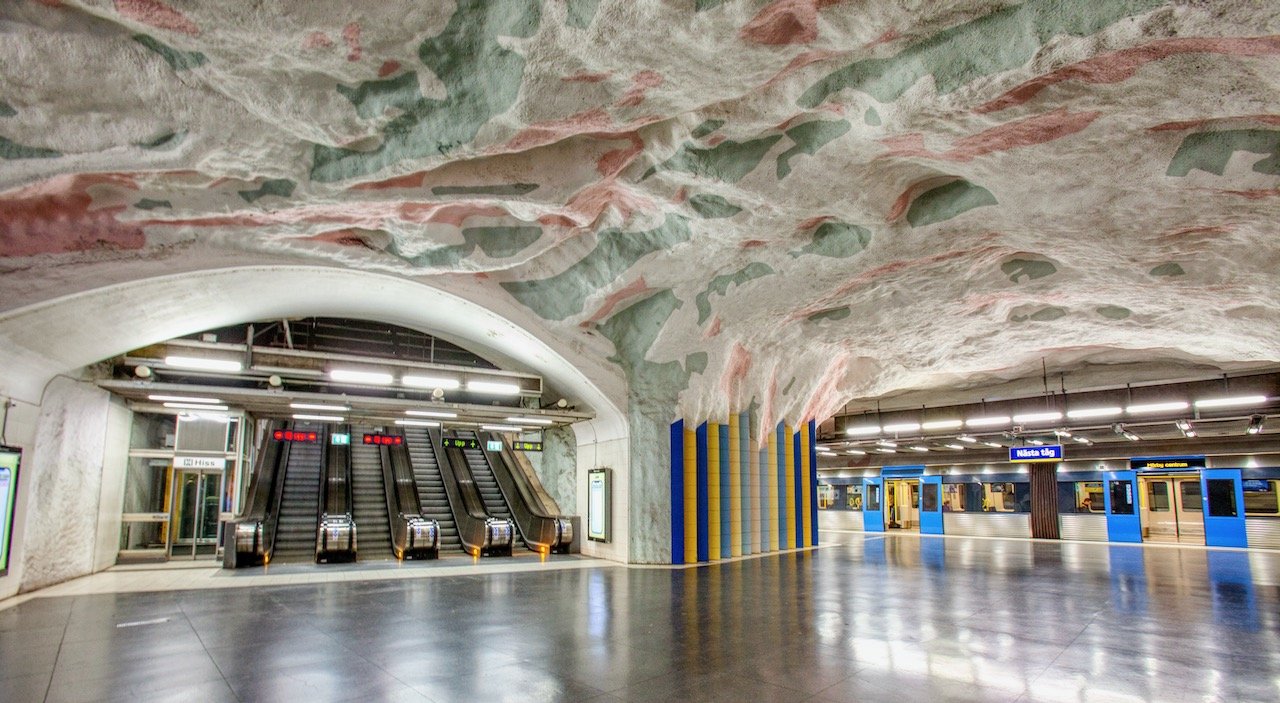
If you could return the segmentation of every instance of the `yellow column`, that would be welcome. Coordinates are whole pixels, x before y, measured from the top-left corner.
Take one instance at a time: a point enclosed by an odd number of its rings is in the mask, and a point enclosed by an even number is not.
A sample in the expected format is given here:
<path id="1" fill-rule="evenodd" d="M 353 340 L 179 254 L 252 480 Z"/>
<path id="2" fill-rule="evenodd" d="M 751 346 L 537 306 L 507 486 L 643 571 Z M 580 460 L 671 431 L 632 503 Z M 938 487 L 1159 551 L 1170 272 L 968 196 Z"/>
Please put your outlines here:
<path id="1" fill-rule="evenodd" d="M 710 560 L 716 560 L 720 558 L 721 541 L 722 537 L 720 526 L 721 515 L 720 504 L 721 489 L 720 480 L 720 452 L 719 429 L 718 424 L 707 422 L 708 482 L 708 539 Z"/>
<path id="2" fill-rule="evenodd" d="M 729 488 L 730 496 L 730 544 L 731 556 L 735 557 L 742 556 L 742 507 L 741 503 L 742 491 L 742 460 L 740 444 L 741 431 L 738 413 L 732 413 L 729 419 L 729 468 L 730 484 Z"/>
<path id="3" fill-rule="evenodd" d="M 784 427 L 785 441 L 785 459 L 786 463 L 785 480 L 785 492 L 786 520 L 784 533 L 786 537 L 786 543 L 783 548 L 794 548 L 796 544 L 796 532 L 795 528 L 796 514 L 796 496 L 795 485 L 796 469 L 794 452 L 795 446 L 794 428 Z"/>
<path id="4" fill-rule="evenodd" d="M 780 550 L 779 529 L 780 517 L 776 492 L 770 491 L 768 527 L 768 543 L 770 552 Z M 770 430 L 767 441 L 768 451 L 767 450 L 769 468 L 768 477 L 770 481 L 775 481 L 778 474 L 777 449 L 777 438 L 776 431 Z"/>
<path id="5" fill-rule="evenodd" d="M 811 460 L 809 431 L 808 424 L 804 423 L 799 429 L 801 458 L 800 466 L 801 488 L 801 494 L 799 506 L 803 528 L 799 546 L 806 547 L 811 544 L 812 528 L 812 514 L 810 509 L 812 493 L 811 479 L 813 468 Z"/>
<path id="6" fill-rule="evenodd" d="M 697 540 L 698 536 L 697 505 L 697 446 L 695 429 L 688 429 L 690 424 L 686 423 L 683 437 L 684 447 L 684 545 L 685 563 L 697 563 Z"/>

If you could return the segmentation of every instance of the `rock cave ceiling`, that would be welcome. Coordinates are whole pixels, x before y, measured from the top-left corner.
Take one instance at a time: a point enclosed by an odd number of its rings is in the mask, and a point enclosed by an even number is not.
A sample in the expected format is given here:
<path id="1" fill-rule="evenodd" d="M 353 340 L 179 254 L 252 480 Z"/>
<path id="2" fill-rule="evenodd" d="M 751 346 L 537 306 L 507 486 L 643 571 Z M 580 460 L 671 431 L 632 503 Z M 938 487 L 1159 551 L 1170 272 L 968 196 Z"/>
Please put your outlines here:
<path id="1" fill-rule="evenodd" d="M 765 420 L 826 418 L 848 399 L 1039 372 L 1042 357 L 1061 370 L 1093 363 L 1168 361 L 1218 366 L 1279 360 L 1280 3 L 1057 0 L 880 3 L 831 0 L 459 0 L 455 2 L 185 2 L 154 0 L 10 0 L 0 13 L 0 310 L 25 302 L 21 289 L 50 296 L 89 286 L 110 267 L 191 257 L 243 262 L 306 261 L 404 276 L 463 294 L 529 328 L 558 348 L 607 355 L 636 398 L 676 398 L 684 417 L 713 417 L 757 403 Z"/>

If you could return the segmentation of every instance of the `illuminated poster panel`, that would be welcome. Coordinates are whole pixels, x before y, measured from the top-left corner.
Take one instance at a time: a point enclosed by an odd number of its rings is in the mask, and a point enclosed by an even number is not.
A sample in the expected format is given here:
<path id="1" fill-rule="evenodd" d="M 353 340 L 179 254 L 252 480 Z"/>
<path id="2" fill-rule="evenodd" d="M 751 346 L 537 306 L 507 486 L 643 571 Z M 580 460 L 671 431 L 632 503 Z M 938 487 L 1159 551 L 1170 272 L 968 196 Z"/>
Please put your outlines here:
<path id="1" fill-rule="evenodd" d="M 610 542 L 611 516 L 611 469 L 589 469 L 588 476 L 588 539 L 592 541 L 605 542 Z"/>
<path id="2" fill-rule="evenodd" d="M 21 449 L 0 446 L 0 576 L 7 575 L 12 535 L 13 515 L 16 498 L 17 482 L 21 453 Z"/>

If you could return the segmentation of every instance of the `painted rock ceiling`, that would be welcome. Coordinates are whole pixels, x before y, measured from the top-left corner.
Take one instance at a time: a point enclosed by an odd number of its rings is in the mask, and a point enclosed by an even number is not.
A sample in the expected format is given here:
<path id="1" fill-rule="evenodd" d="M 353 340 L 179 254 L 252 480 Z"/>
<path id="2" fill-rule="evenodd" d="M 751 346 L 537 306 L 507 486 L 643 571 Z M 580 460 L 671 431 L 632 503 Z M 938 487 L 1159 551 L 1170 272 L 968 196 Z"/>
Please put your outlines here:
<path id="1" fill-rule="evenodd" d="M 251 263 L 270 255 L 399 275 L 465 293 L 565 349 L 601 349 L 630 380 L 633 395 L 679 395 L 681 415 L 707 417 L 759 403 L 766 419 L 825 417 L 848 398 L 1039 370 L 1042 355 L 1063 368 L 1088 362 L 1178 360 L 1217 364 L 1280 359 L 1280 237 L 1280 3 L 1153 0 L 887 3 L 828 0 L 532 0 L 352 3 L 287 0 L 266 3 L 141 0 L 13 0 L 0 5 L 0 238 L 0 300 L 21 281 L 100 271 L 92 263 L 154 260 L 186 249 Z"/>

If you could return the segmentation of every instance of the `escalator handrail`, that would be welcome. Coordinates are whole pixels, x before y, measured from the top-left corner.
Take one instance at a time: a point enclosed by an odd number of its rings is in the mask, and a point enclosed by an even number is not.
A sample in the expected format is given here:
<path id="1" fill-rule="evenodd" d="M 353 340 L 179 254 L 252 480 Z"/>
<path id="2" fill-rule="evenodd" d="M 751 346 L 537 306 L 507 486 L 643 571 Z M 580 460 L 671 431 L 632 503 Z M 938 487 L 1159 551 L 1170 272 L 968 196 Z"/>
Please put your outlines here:
<path id="1" fill-rule="evenodd" d="M 450 508 L 453 514 L 460 541 L 468 553 L 478 553 L 485 545 L 488 516 L 470 473 L 465 467 L 465 461 L 460 462 L 465 473 L 465 489 L 454 459 L 445 452 L 441 442 L 440 430 L 428 430 L 426 433 L 435 457 Z M 451 447 L 450 451 L 460 453 L 458 449 Z"/>
<path id="2" fill-rule="evenodd" d="M 263 554 L 272 556 L 274 549 L 274 544 L 278 531 L 278 525 L 289 459 L 292 451 L 293 443 L 288 441 L 280 442 L 281 447 L 277 458 L 275 476 L 272 482 L 272 488 L 269 500 L 269 509 L 263 519 Z M 293 430 L 297 423 L 284 423 L 284 429 Z"/>
<path id="3" fill-rule="evenodd" d="M 533 506 L 527 486 L 522 486 L 508 465 L 508 457 L 504 456 L 506 448 L 506 441 L 502 440 L 503 452 L 499 453 L 500 461 L 496 462 L 490 460 L 488 451 L 480 450 L 480 460 L 484 462 L 493 476 L 517 527 L 528 546 L 538 551 L 548 550 L 557 544 L 557 516 L 546 515 Z M 487 434 L 474 433 L 481 447 L 486 447 L 492 436 Z"/>

